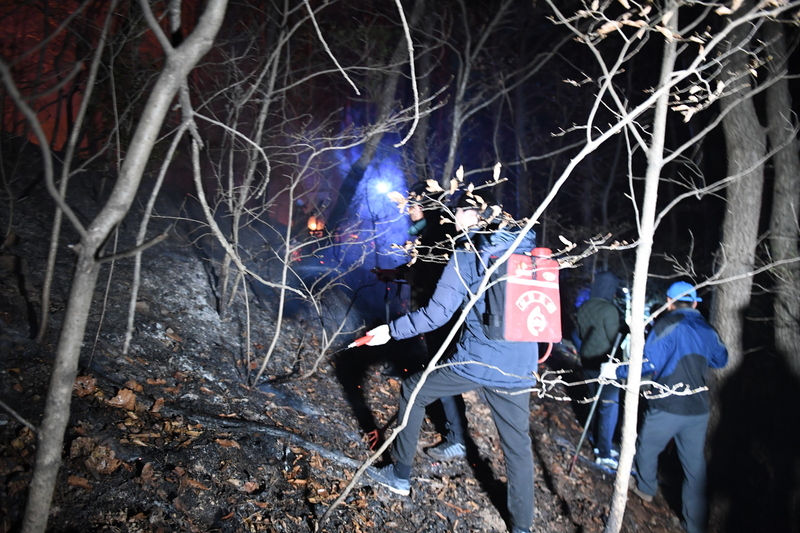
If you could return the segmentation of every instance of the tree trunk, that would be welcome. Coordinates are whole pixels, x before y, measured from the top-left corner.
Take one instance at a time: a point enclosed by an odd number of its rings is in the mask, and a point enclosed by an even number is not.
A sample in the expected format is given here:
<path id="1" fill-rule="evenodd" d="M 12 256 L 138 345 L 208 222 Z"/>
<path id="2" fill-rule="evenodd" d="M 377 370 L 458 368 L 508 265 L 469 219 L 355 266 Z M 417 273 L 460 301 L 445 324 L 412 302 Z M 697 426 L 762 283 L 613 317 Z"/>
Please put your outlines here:
<path id="1" fill-rule="evenodd" d="M 722 121 L 728 161 L 727 176 L 738 176 L 727 189 L 727 207 L 723 221 L 719 257 L 719 273 L 722 279 L 740 277 L 721 284 L 715 292 L 712 301 L 711 318 L 729 352 L 729 363 L 725 369 L 716 373 L 721 381 L 738 367 L 742 361 L 744 317 L 751 300 L 752 279 L 747 274 L 753 270 L 764 180 L 763 163 L 766 152 L 766 132 L 759 122 L 753 100 L 748 95 L 753 91 L 747 86 L 748 78 L 742 78 L 726 90 L 733 93 L 723 99 L 722 106 L 729 109 Z M 743 50 L 733 54 L 726 70 L 734 76 L 749 71 L 749 58 Z M 733 46 L 747 47 L 748 29 L 744 24 L 730 34 Z"/>
<path id="2" fill-rule="evenodd" d="M 766 105 L 770 146 L 774 149 L 782 147 L 773 157 L 774 171 L 774 182 L 773 201 L 770 223 L 770 246 L 773 262 L 798 258 L 798 204 L 800 200 L 800 160 L 797 140 L 795 136 L 791 96 L 787 79 L 782 77 L 767 89 Z M 775 278 L 774 325 L 775 347 L 785 359 L 796 375 L 800 376 L 800 279 L 800 264 L 793 262 L 776 268 L 772 272 Z M 771 54 L 775 63 L 773 70 L 774 75 L 781 76 L 786 66 L 787 53 L 783 27 L 777 23 L 768 23 L 764 26 L 767 40 L 771 42 Z"/>
<path id="3" fill-rule="evenodd" d="M 467 24 L 467 4 L 462 0 L 457 0 L 464 25 L 464 47 L 460 54 L 460 61 L 454 85 L 453 98 L 453 110 L 450 135 L 448 142 L 448 152 L 439 181 L 443 188 L 448 189 L 450 180 L 454 178 L 454 170 L 461 138 L 461 131 L 469 117 L 474 112 L 475 102 L 468 99 L 468 95 L 473 69 L 477 64 L 479 55 L 484 49 L 487 43 L 501 23 L 512 4 L 512 0 L 503 0 L 497 7 L 490 21 L 480 28 L 474 43 L 471 31 Z"/>
<path id="4" fill-rule="evenodd" d="M 340 188 L 336 203 L 328 216 L 327 227 L 333 230 L 344 220 L 349 207 L 352 202 L 359 184 L 376 153 L 383 138 L 383 132 L 373 134 L 367 139 L 361 155 L 357 161 L 353 163 Z M 407 53 L 408 48 L 404 34 L 396 47 L 391 59 L 392 68 L 388 75 L 378 100 L 378 111 L 376 121 L 378 125 L 388 119 L 395 104 L 397 87 L 401 72 L 402 59 Z M 423 14 L 426 6 L 425 0 L 416 0 L 409 21 L 410 28 L 416 26 Z"/>
<path id="5" fill-rule="evenodd" d="M 633 317 L 645 317 L 647 281 L 654 238 L 659 179 L 664 165 L 664 148 L 669 98 L 669 93 L 665 92 L 655 104 L 651 144 L 648 149 L 645 188 L 641 209 L 640 230 L 637 246 L 631 298 L 631 313 Z M 621 450 L 608 521 L 603 533 L 618 533 L 621 528 L 627 500 L 628 487 L 635 448 L 637 432 L 639 393 L 645 336 L 645 319 L 632 320 L 630 326 L 630 347 L 629 376 L 624 395 L 624 416 L 623 420 Z M 661 87 L 668 84 L 673 74 L 677 55 L 677 41 L 666 39 L 659 81 Z M 677 6 L 672 0 L 664 7 L 664 12 L 675 12 L 669 20 L 668 29 L 676 33 L 679 19 Z"/>
<path id="6" fill-rule="evenodd" d="M 515 138 L 514 155 L 518 163 L 515 167 L 517 192 L 515 199 L 516 217 L 525 217 L 534 210 L 534 204 L 533 181 L 529 174 L 528 164 L 524 162 L 527 155 L 524 150 L 530 145 L 527 141 L 528 131 L 534 129 L 529 122 L 530 115 L 529 102 L 530 94 L 524 84 L 520 84 L 513 90 L 513 109 L 509 110 L 512 112 Z M 528 56 L 528 39 L 524 36 L 530 34 L 530 28 L 527 24 L 523 29 L 523 35 L 520 40 L 519 57 L 527 62 Z M 546 241 L 538 239 L 540 243 Z"/>
<path id="7" fill-rule="evenodd" d="M 412 140 L 414 157 L 413 162 L 416 180 L 420 181 L 431 179 L 429 149 L 428 145 L 429 135 L 430 113 L 424 113 L 420 118 Z M 427 99 L 431 92 L 431 76 L 433 60 L 432 54 L 429 50 L 431 40 L 429 36 L 433 33 L 434 17 L 430 16 L 424 18 L 421 22 L 423 50 L 422 54 L 418 56 L 417 70 L 418 74 L 418 88 L 421 101 Z"/>
<path id="8" fill-rule="evenodd" d="M 44 417 L 38 431 L 37 453 L 34 473 L 29 489 L 23 532 L 44 532 L 46 527 L 50 504 L 57 474 L 60 466 L 64 435 L 69 419 L 71 396 L 78 365 L 78 360 L 99 271 L 99 266 L 95 261 L 89 250 L 82 249 L 73 279 L 65 317 L 52 371 Z"/>
<path id="9" fill-rule="evenodd" d="M 77 249 L 78 259 L 67 307 L 67 311 L 58 346 L 42 424 L 38 436 L 36 464 L 29 492 L 23 527 L 23 533 L 43 532 L 46 528 L 50 504 L 60 463 L 64 437 L 69 417 L 72 388 L 77 371 L 80 352 L 99 270 L 99 265 L 95 259 L 103 243 L 114 227 L 118 225 L 127 213 L 138 189 L 141 178 L 164 119 L 177 92 L 191 70 L 211 46 L 224 16 L 227 0 L 210 0 L 195 30 L 178 49 L 170 51 L 164 68 L 149 98 L 145 111 L 135 132 L 117 182 L 106 205 L 86 230 Z"/>
<path id="10" fill-rule="evenodd" d="M 711 373 L 709 436 L 716 432 L 720 416 L 719 394 L 726 379 L 741 366 L 744 350 L 744 319 L 751 300 L 752 278 L 746 274 L 753 271 L 764 179 L 763 162 L 766 152 L 766 132 L 759 123 L 753 100 L 748 93 L 753 91 L 745 86 L 745 79 L 727 88 L 733 94 L 724 98 L 721 105 L 729 111 L 722 121 L 728 162 L 727 173 L 729 177 L 737 176 L 728 187 L 726 195 L 727 205 L 722 226 L 718 273 L 721 279 L 736 278 L 719 285 L 712 298 L 710 317 L 729 353 L 729 361 L 726 367 Z M 731 76 L 748 71 L 748 58 L 744 51 L 734 53 L 726 70 Z M 710 521 L 728 514 L 729 500 L 715 498 L 710 501 Z M 731 33 L 732 46 L 747 48 L 747 28 L 740 27 Z"/>
<path id="11" fill-rule="evenodd" d="M 59 191 L 60 198 L 65 198 L 70 177 L 73 158 L 80 142 L 80 135 L 91 99 L 107 37 L 110 30 L 110 21 L 118 3 L 114 0 L 110 4 L 109 13 L 103 28 L 90 68 L 86 86 L 81 97 L 81 103 L 77 117 L 70 121 L 71 125 L 68 142 L 66 146 Z M 50 310 L 50 301 L 53 277 L 56 263 L 63 215 L 62 209 L 59 205 L 55 212 L 43 284 L 42 297 L 41 319 L 36 337 L 37 342 L 42 343 L 48 327 Z M 78 89 L 77 83 L 70 92 L 70 102 Z M 72 111 L 67 115 L 72 118 Z"/>

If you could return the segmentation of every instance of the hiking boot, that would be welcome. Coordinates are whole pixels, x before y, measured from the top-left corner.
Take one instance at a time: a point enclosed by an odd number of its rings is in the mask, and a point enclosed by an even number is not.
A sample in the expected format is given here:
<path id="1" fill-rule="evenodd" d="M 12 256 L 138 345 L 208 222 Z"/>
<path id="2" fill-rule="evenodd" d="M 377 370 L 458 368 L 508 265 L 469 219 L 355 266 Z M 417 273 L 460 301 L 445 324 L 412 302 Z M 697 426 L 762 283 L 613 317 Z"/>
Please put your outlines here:
<path id="1" fill-rule="evenodd" d="M 637 483 L 636 478 L 631 477 L 630 482 L 629 489 L 645 502 L 653 502 L 654 496 L 643 492 L 639 489 Z"/>
<path id="2" fill-rule="evenodd" d="M 426 450 L 426 454 L 433 459 L 440 462 L 447 462 L 456 459 L 466 458 L 466 449 L 464 445 L 460 443 L 449 444 L 445 441 L 434 447 L 432 447 Z"/>
<path id="3" fill-rule="evenodd" d="M 618 468 L 619 464 L 618 460 L 613 457 L 596 457 L 595 463 L 601 466 L 614 470 Z"/>
<path id="4" fill-rule="evenodd" d="M 400 478 L 396 476 L 393 463 L 379 469 L 371 466 L 366 470 L 366 474 L 372 479 L 392 492 L 404 496 L 410 495 L 410 485 L 409 480 Z"/>

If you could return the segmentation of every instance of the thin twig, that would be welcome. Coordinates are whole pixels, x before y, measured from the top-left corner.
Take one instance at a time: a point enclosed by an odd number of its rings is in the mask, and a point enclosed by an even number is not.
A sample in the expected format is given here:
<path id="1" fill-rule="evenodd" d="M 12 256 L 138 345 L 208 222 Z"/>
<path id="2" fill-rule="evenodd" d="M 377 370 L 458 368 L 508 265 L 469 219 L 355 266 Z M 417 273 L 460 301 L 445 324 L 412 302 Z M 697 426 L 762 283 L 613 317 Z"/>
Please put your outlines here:
<path id="1" fill-rule="evenodd" d="M 396 148 L 403 146 L 411 139 L 416 129 L 420 116 L 419 109 L 420 105 L 419 100 L 419 95 L 415 70 L 415 66 L 413 44 L 407 20 L 400 0 L 395 0 L 401 19 L 402 24 L 407 43 L 409 57 L 410 77 L 412 85 L 412 91 L 414 99 L 414 118 L 411 126 L 405 138 L 393 146 Z"/>
<path id="2" fill-rule="evenodd" d="M 111 290 L 111 285 L 113 278 L 115 262 L 112 260 L 109 271 L 101 309 L 101 313 L 99 318 L 96 332 L 89 359 L 89 364 L 91 364 L 92 359 L 93 359 L 103 326 L 108 306 L 108 301 Z M 114 233 L 114 245 L 112 257 L 115 256 L 119 238 L 119 226 L 116 226 Z"/>
<path id="3" fill-rule="evenodd" d="M 35 432 L 38 430 L 33 424 L 29 422 L 20 415 L 9 406 L 0 399 L 0 406 L 15 418 L 19 422 Z"/>
<path id="4" fill-rule="evenodd" d="M 98 258 L 97 263 L 99 264 L 120 259 L 134 256 L 163 241 L 169 236 L 169 229 L 143 244 L 139 245 L 132 249 L 109 256 Z"/>
<path id="5" fill-rule="evenodd" d="M 323 36 L 314 14 L 313 10 L 310 5 L 309 0 L 303 0 L 308 10 L 312 22 L 316 31 L 317 35 L 321 42 L 326 52 L 333 61 L 339 71 L 352 87 L 357 95 L 361 94 L 357 87 L 341 66 L 328 45 Z"/>

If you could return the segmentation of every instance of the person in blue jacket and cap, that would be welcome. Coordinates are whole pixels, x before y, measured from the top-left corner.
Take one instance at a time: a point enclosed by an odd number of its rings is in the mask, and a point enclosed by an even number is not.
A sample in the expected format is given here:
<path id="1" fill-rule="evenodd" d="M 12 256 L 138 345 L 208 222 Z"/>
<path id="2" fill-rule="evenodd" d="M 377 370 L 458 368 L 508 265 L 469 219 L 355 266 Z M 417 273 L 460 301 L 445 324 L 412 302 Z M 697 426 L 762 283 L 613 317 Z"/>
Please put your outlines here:
<path id="1" fill-rule="evenodd" d="M 646 502 L 652 501 L 657 492 L 658 455 L 674 438 L 684 474 L 682 493 L 682 524 L 687 533 L 703 533 L 707 530 L 706 467 L 704 450 L 709 414 L 707 375 L 709 368 L 722 368 L 728 363 L 728 352 L 715 331 L 696 308 L 700 299 L 691 283 L 681 281 L 671 284 L 667 292 L 668 313 L 657 320 L 645 343 L 642 374 L 653 373 L 656 386 L 648 397 L 648 406 L 637 441 L 634 463 L 636 473 L 630 489 Z M 609 362 L 601 365 L 601 377 L 609 379 L 626 378 L 628 367 Z"/>
<path id="2" fill-rule="evenodd" d="M 428 375 L 412 404 L 409 398 L 421 379 L 421 372 L 411 376 L 403 383 L 398 418 L 401 422 L 409 411 L 407 425 L 396 437 L 392 452 L 394 463 L 381 468 L 369 467 L 367 475 L 396 494 L 410 495 L 410 474 L 426 406 L 437 399 L 480 389 L 490 409 L 499 434 L 506 464 L 507 484 L 507 502 L 513 533 L 528 532 L 533 525 L 534 507 L 534 465 L 529 427 L 530 409 L 530 388 L 534 386 L 538 362 L 538 344 L 489 340 L 483 331 L 482 318 L 485 307 L 482 296 L 469 313 L 455 351 L 447 366 L 438 368 Z M 454 251 L 427 306 L 367 332 L 372 338 L 368 345 L 381 345 L 392 339 L 406 339 L 435 329 L 445 324 L 465 304 L 481 283 L 489 257 L 501 255 L 510 248 L 518 233 L 489 226 L 490 231 L 478 231 L 501 212 L 488 191 L 476 190 L 463 193 L 456 206 L 455 215 L 456 230 L 467 236 L 465 244 Z M 535 248 L 535 237 L 531 231 L 516 248 L 521 254 Z"/>

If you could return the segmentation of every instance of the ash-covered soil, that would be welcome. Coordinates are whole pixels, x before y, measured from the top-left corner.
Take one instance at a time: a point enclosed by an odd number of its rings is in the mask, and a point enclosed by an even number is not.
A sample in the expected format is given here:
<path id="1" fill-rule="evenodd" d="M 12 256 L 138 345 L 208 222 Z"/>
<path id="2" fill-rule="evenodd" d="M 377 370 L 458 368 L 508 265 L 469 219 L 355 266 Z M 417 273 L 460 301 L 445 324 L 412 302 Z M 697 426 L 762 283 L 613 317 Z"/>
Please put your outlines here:
<path id="1" fill-rule="evenodd" d="M 133 259 L 106 264 L 97 288 L 72 402 L 71 416 L 47 531 L 182 532 L 307 532 L 316 530 L 334 532 L 505 532 L 503 458 L 489 411 L 476 392 L 464 396 L 470 436 L 468 460 L 437 464 L 419 452 L 413 469 L 411 497 L 399 497 L 362 479 L 325 522 L 318 522 L 370 453 L 369 430 L 392 428 L 401 380 L 411 354 L 423 349 L 416 341 L 379 348 L 360 348 L 319 356 L 320 337 L 312 316 L 300 311 L 285 317 L 277 344 L 260 384 L 250 384 L 275 335 L 275 302 L 265 298 L 249 303 L 252 357 L 245 355 L 246 310 L 241 297 L 222 319 L 212 285 L 215 270 L 207 258 L 202 258 L 189 235 L 177 229 L 163 242 L 145 252 L 131 349 L 123 354 Z M 0 281 L 0 399 L 7 408 L 0 408 L 0 533 L 19 529 L 35 457 L 35 430 L 43 413 L 50 369 L 70 283 L 72 258 L 66 244 L 76 242 L 75 233 L 65 230 L 53 295 L 51 332 L 40 346 L 29 339 L 35 326 L 53 205 L 40 193 L 16 204 L 12 224 L 17 243 L 5 249 Z M 594 465 L 590 445 L 584 445 L 581 458 L 570 477 L 566 472 L 582 428 L 577 418 L 587 409 L 549 396 L 531 398 L 531 426 L 536 464 L 536 532 L 559 533 L 597 532 L 603 529 L 612 494 L 613 474 Z M 664 533 L 681 532 L 674 509 L 660 495 L 651 505 L 630 497 L 622 531 Z M 434 411 L 423 429 L 419 451 L 439 441 Z M 556 350 L 544 368 L 572 368 L 576 361 L 567 350 Z M 128 249 L 139 224 L 134 219 L 121 229 L 117 250 Z M 96 208 L 88 193 L 81 206 L 86 215 Z M 155 233 L 172 223 L 155 219 Z M 554 395 L 577 394 L 562 387 Z M 317 372 L 302 376 L 319 361 Z"/>

